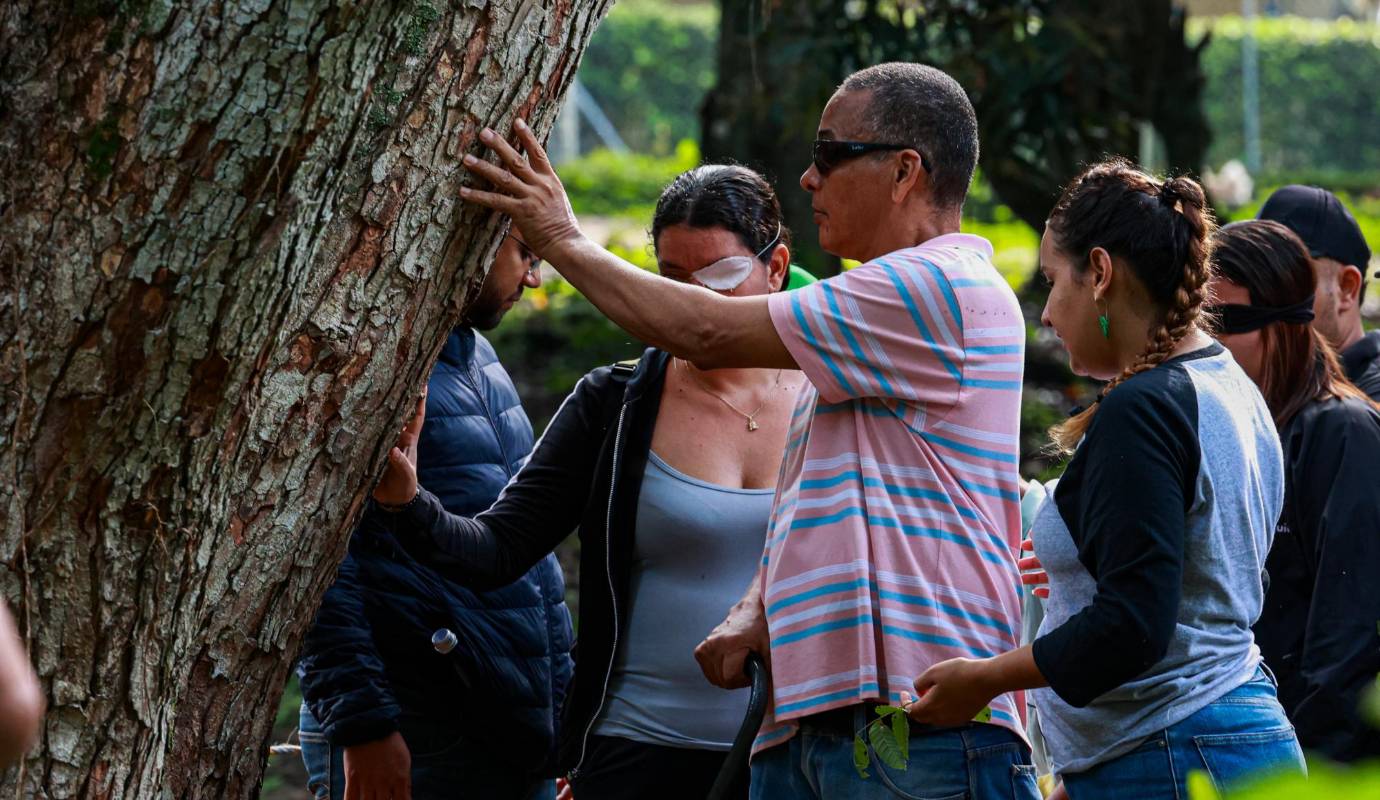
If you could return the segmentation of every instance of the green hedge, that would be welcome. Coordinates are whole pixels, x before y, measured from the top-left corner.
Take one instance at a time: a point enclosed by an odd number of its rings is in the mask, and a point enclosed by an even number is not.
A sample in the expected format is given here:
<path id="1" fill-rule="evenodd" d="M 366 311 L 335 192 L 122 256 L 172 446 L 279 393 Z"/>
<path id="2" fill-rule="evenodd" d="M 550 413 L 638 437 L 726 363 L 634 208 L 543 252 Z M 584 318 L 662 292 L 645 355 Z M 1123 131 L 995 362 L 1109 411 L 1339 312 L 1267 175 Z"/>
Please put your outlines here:
<path id="1" fill-rule="evenodd" d="M 1268 174 L 1315 170 L 1334 170 L 1347 173 L 1380 172 L 1380 38 L 1374 26 L 1348 20 L 1326 21 L 1279 17 L 1257 19 L 1253 25 L 1259 61 L 1262 168 Z M 1193 23 L 1192 32 L 1212 31 L 1212 38 L 1202 57 L 1207 79 L 1204 106 L 1214 135 L 1208 158 L 1213 167 L 1244 154 L 1241 47 L 1248 25 L 1238 16 Z"/>

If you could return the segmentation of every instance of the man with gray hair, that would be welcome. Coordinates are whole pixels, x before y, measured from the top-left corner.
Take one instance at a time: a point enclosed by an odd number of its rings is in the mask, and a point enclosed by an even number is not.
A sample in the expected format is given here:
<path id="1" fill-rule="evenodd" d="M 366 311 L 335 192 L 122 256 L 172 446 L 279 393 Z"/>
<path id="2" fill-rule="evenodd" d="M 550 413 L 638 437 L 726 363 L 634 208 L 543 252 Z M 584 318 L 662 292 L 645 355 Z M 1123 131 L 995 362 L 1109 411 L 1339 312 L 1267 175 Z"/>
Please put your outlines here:
<path id="1" fill-rule="evenodd" d="M 521 119 L 513 125 L 526 158 L 489 129 L 480 138 L 498 153 L 502 167 L 467 156 L 466 167 L 493 184 L 494 191 L 462 189 L 462 198 L 508 213 L 533 247 L 603 312 L 635 337 L 707 369 L 730 367 L 801 369 L 810 380 L 796 400 L 759 574 L 723 623 L 695 650 L 710 681 L 729 688 L 745 685 L 742 666 L 749 650 L 770 656 L 773 708 L 756 741 L 750 794 L 755 798 L 859 798 L 901 796 L 1039 798 L 1017 696 L 1001 694 L 986 708 L 924 726 L 901 716 L 883 721 L 909 748 L 865 732 L 931 666 L 956 657 L 984 658 L 1017 648 L 1021 613 L 1015 557 L 1019 544 L 1018 439 L 1025 326 L 1015 295 L 992 265 L 990 243 L 959 231 L 960 211 L 978 154 L 976 117 L 963 88 L 931 66 L 897 63 L 872 67 L 847 78 L 823 112 L 802 186 L 810 194 L 823 249 L 864 263 L 856 269 L 789 293 L 738 299 L 660 278 L 607 253 L 583 235 L 539 142 Z"/>

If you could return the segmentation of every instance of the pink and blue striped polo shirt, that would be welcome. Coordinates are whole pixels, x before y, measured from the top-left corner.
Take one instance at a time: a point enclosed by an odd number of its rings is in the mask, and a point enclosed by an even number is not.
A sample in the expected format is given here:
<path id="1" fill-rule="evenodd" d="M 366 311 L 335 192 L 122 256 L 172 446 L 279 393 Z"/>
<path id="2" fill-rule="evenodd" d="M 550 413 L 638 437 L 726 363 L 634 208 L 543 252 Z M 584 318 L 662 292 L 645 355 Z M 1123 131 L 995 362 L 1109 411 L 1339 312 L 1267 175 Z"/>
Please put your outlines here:
<path id="1" fill-rule="evenodd" d="M 792 420 L 763 560 L 763 594 L 771 640 L 773 707 L 755 745 L 758 751 L 789 739 L 799 717 L 871 699 L 895 703 L 927 667 L 952 657 L 989 657 L 1019 647 L 1020 605 L 1016 559 L 1020 534 L 1017 463 L 1025 326 L 1015 295 L 991 264 L 992 247 L 981 237 L 954 233 L 879 258 L 842 275 L 769 299 L 773 325 L 807 377 Z M 1006 694 L 992 701 L 992 721 L 1023 735 L 1019 698 Z"/>

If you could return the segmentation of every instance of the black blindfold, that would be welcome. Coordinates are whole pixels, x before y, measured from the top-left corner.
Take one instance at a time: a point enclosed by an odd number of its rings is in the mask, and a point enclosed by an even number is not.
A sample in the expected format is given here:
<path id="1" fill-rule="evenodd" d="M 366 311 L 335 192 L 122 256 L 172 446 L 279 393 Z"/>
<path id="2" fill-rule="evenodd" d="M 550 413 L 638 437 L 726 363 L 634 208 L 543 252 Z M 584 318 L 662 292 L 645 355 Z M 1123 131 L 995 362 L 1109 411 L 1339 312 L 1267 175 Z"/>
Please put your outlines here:
<path id="1" fill-rule="evenodd" d="M 1274 322 L 1295 323 L 1308 323 L 1314 319 L 1314 297 L 1310 296 L 1305 300 L 1293 305 L 1275 308 L 1249 305 L 1225 304 L 1210 306 L 1205 310 L 1217 319 L 1216 330 L 1223 334 L 1237 334 L 1258 330 Z"/>

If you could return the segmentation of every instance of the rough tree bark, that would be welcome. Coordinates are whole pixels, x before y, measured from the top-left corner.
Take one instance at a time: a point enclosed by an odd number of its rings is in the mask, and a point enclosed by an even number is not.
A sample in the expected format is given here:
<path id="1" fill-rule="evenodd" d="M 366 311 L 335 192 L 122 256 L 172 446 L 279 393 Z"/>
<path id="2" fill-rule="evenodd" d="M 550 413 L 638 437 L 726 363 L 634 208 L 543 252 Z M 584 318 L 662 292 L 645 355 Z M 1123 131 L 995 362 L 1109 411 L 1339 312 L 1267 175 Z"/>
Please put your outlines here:
<path id="1" fill-rule="evenodd" d="M 506 131 L 516 113 L 547 130 L 589 38 L 612 0 L 267 0 L 174 3 L 169 0 L 11 0 L 0 7 L 0 474 L 0 583 L 28 639 L 51 705 L 40 745 L 25 765 L 0 779 L 0 793 L 59 798 L 247 798 L 257 791 L 276 701 L 298 643 L 343 552 L 351 524 L 413 394 L 493 252 L 502 222 L 456 201 L 465 173 L 457 166 L 484 124 Z"/>

